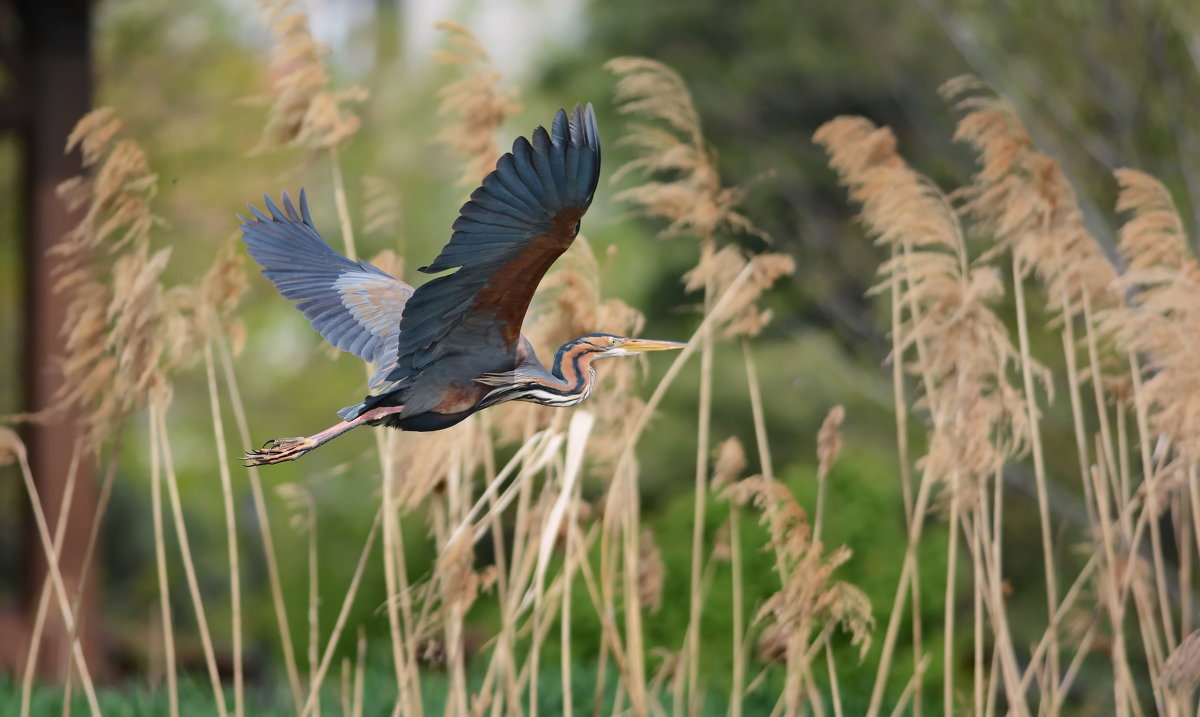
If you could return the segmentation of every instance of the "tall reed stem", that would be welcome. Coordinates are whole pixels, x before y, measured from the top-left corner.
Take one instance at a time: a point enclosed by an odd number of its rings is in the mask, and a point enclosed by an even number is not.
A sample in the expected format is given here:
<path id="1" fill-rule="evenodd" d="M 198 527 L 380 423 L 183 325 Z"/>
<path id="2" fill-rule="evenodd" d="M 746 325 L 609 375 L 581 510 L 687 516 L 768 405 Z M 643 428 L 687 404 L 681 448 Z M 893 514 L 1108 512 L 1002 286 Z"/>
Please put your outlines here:
<path id="1" fill-rule="evenodd" d="M 235 715 L 241 717 L 244 713 L 244 684 L 240 567 L 232 482 L 227 459 L 228 455 L 215 370 L 215 362 L 211 343 L 205 343 L 205 364 L 213 429 L 216 441 L 216 452 L 223 498 L 228 548 L 231 598 Z"/>
<path id="2" fill-rule="evenodd" d="M 1030 427 L 1031 450 L 1034 467 L 1046 586 L 1048 631 L 1050 637 L 1047 670 L 1051 676 L 1044 688 L 1046 692 L 1045 698 L 1053 704 L 1060 667 L 1057 627 L 1051 621 L 1058 604 L 1058 591 L 1051 531 L 1045 465 L 1041 436 L 1040 419 L 1033 376 L 1023 282 L 1024 270 L 1015 252 L 1012 257 L 1014 290 L 1025 399 Z"/>
<path id="3" fill-rule="evenodd" d="M 203 651 L 218 713 L 221 717 L 225 717 L 227 710 L 206 615 L 203 598 L 200 591 L 185 523 L 172 454 L 164 413 L 160 411 L 156 416 L 164 466 L 167 479 L 168 496 L 173 516 L 176 536 L 178 540 L 184 567 L 185 575 L 197 620 Z"/>
<path id="4" fill-rule="evenodd" d="M 161 447 L 158 437 L 158 425 L 157 414 L 159 410 L 158 402 L 155 398 L 149 402 L 149 423 L 151 462 L 151 487 L 152 513 L 155 542 L 155 550 L 160 600 L 159 607 L 161 614 L 164 644 L 165 668 L 168 690 L 169 709 L 171 717 L 179 717 L 179 705 L 176 668 L 176 654 L 174 642 L 173 620 L 171 611 L 163 513 L 162 508 L 162 488 Z"/>
<path id="5" fill-rule="evenodd" d="M 23 717 L 28 717 L 33 689 L 34 677 L 40 651 L 41 640 L 52 593 L 51 574 L 47 572 L 40 589 L 34 624 L 28 644 L 28 650 L 22 675 L 22 691 L 20 713 Z M 66 528 L 70 514 L 80 458 L 80 444 L 77 443 L 73 450 L 66 481 L 57 514 L 59 518 L 56 525 L 53 540 L 53 561 L 59 561 Z M 73 643 L 73 635 L 68 635 L 69 645 Z M 73 618 L 77 620 L 78 616 L 73 612 Z"/>
<path id="6" fill-rule="evenodd" d="M 710 332 L 705 338 L 701 350 L 699 398 L 697 425 L 691 572 L 688 631 L 686 638 L 688 700 L 687 714 L 695 714 L 699 707 L 699 666 L 701 647 L 702 598 L 701 582 L 704 554 L 704 535 L 707 489 L 711 415 L 713 343 Z M 704 307 L 706 315 L 711 309 L 713 301 L 712 281 L 705 284 Z M 711 237 L 701 249 L 707 259 L 713 253 Z"/>
<path id="7" fill-rule="evenodd" d="M 275 617 L 279 632 L 284 663 L 295 711 L 299 715 L 302 707 L 302 696 L 298 669 L 283 596 L 277 560 L 266 502 L 258 469 L 251 467 L 248 471 L 256 517 L 260 531 Z M 240 438 L 244 445 L 251 445 L 250 434 L 244 406 L 233 367 L 232 357 L 225 337 L 218 331 L 216 340 L 224 377 Z"/>

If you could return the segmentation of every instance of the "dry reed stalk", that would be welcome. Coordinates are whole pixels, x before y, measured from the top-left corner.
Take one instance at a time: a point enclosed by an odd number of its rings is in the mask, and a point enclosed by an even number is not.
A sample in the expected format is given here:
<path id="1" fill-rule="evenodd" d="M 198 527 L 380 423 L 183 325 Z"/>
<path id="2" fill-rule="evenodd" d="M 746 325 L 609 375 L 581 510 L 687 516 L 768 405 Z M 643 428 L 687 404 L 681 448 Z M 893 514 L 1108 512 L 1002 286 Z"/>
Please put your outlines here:
<path id="1" fill-rule="evenodd" d="M 818 468 L 817 472 L 818 492 L 813 525 L 813 540 L 819 542 L 820 538 L 825 499 L 825 485 L 829 470 L 841 451 L 841 438 L 839 430 L 845 415 L 844 407 L 838 405 L 831 409 L 824 420 L 819 430 L 817 440 Z"/>
<path id="2" fill-rule="evenodd" d="M 41 502 L 28 460 L 26 449 L 23 443 L 15 433 L 7 429 L 0 429 L 0 464 L 15 460 L 19 465 L 25 489 L 31 505 L 37 531 L 46 560 L 51 583 L 64 624 L 69 632 L 74 630 L 75 625 L 69 605 L 69 598 L 58 564 L 58 551 L 53 538 L 51 537 Z M 71 643 L 71 652 L 74 663 L 80 674 L 90 712 L 94 717 L 100 714 L 99 706 L 81 645 L 76 641 Z M 28 709 L 28 702 L 22 697 L 22 710 Z"/>
<path id="3" fill-rule="evenodd" d="M 72 602 L 72 616 L 75 621 L 75 634 L 70 634 L 68 639 L 72 642 L 76 641 L 82 622 L 80 612 L 84 593 L 82 587 L 86 582 L 98 542 L 100 528 L 103 522 L 111 495 L 122 447 L 124 433 L 123 426 L 118 426 L 115 431 L 113 440 L 92 519 L 91 527 L 80 570 L 80 589 L 77 590 Z M 69 670 L 64 686 L 64 704 L 69 704 L 73 691 L 75 671 Z"/>
<path id="4" fill-rule="evenodd" d="M 235 512 L 231 477 L 227 461 L 223 458 L 228 455 L 215 370 L 215 362 L 211 342 L 205 342 L 205 364 L 207 384 L 221 482 L 229 561 L 232 621 L 232 637 L 234 684 L 234 714 L 239 717 L 245 713 L 244 686 L 240 569 Z"/>
<path id="5" fill-rule="evenodd" d="M 947 562 L 943 604 L 946 605 L 943 620 L 943 664 L 951 667 L 945 670 L 942 688 L 943 712 L 946 717 L 952 717 L 955 702 L 953 664 L 955 631 L 956 575 L 958 561 L 960 502 L 959 491 L 952 486 L 948 516 L 949 532 Z"/>
<path id="6" fill-rule="evenodd" d="M 357 592 L 381 522 L 381 511 L 377 511 L 345 595 L 331 634 L 318 664 L 310 680 L 309 690 L 301 716 L 308 715 L 313 710 L 319 710 L 319 698 L 321 685 L 332 661 L 332 658 L 349 615 L 349 611 Z M 360 712 L 362 707 L 362 672 L 364 668 L 362 652 L 365 647 L 365 637 L 360 628 L 358 642 L 359 655 L 357 661 L 355 684 L 354 709 L 356 714 Z"/>
<path id="7" fill-rule="evenodd" d="M 283 598 L 277 558 L 261 479 L 257 467 L 248 470 L 256 519 L 260 529 L 273 609 L 279 631 L 285 668 L 295 711 L 299 714 L 302 708 L 301 688 L 285 605 Z M 244 405 L 234 370 L 231 352 L 225 337 L 219 331 L 214 337 L 221 360 L 226 389 L 229 395 L 240 438 L 244 445 L 251 445 L 250 433 Z"/>
<path id="8" fill-rule="evenodd" d="M 158 439 L 158 420 L 159 402 L 166 399 L 158 397 L 149 404 L 149 421 L 151 464 L 151 493 L 156 562 L 160 601 L 159 606 L 162 622 L 168 691 L 169 710 L 171 717 L 178 717 L 179 711 L 176 659 L 167 567 L 164 523 L 162 509 L 162 488 L 161 445 Z"/>
<path id="9" fill-rule="evenodd" d="M 757 233 L 750 222 L 736 210 L 745 192 L 741 188 L 723 188 L 713 155 L 706 145 L 698 113 L 684 80 L 667 65 L 645 58 L 624 57 L 609 61 L 606 66 L 619 77 L 615 95 L 620 112 L 645 118 L 648 122 L 634 124 L 622 143 L 634 146 L 641 155 L 616 172 L 614 180 L 633 171 L 668 177 L 665 181 L 650 181 L 619 193 L 616 198 L 634 203 L 648 216 L 665 218 L 669 223 L 660 236 L 691 234 L 700 241 L 700 261 L 687 280 L 689 290 L 702 289 L 704 313 L 709 314 L 722 292 L 721 279 L 727 282 L 739 274 L 746 261 L 734 246 L 717 252 L 717 234 L 728 231 Z M 708 471 L 713 363 L 711 339 L 701 344 L 700 397 L 698 412 L 689 621 L 685 641 L 689 714 L 699 709 L 699 681 L 701 594 L 700 585 L 704 552 L 703 518 L 705 510 Z M 737 317 L 725 317 L 731 322 L 727 334 L 756 334 L 770 316 L 750 306 L 759 293 L 779 276 L 794 269 L 786 257 L 774 261 L 763 259 L 757 266 L 773 276 L 751 285 L 754 290 L 737 305 Z M 731 261 L 720 261 L 729 258 L 732 251 L 738 256 Z"/>
<path id="10" fill-rule="evenodd" d="M 925 478 L 947 483 L 950 491 L 950 558 L 947 568 L 947 605 L 953 605 L 954 567 L 960 512 L 965 518 L 978 509 L 982 486 L 1008 457 L 1021 453 L 1030 433 L 1022 393 L 1007 382 L 1007 368 L 1018 357 L 998 319 L 986 305 L 1002 290 L 995 276 L 984 268 L 971 269 L 960 225 L 946 198 L 924 179 L 908 168 L 898 156 L 892 134 L 858 118 L 839 118 L 823 126 L 814 138 L 830 152 L 830 162 L 862 207 L 861 219 L 880 242 L 902 247 L 882 269 L 885 279 L 875 290 L 890 289 L 910 311 L 908 318 L 901 317 L 906 343 L 898 345 L 897 362 L 907 350 L 916 348 L 913 369 L 922 376 L 925 395 L 920 402 L 931 411 L 933 431 L 928 454 L 919 462 Z M 882 697 L 883 669 L 877 675 L 870 711 L 876 714 Z M 950 663 L 954 613 L 948 609 L 946 620 L 947 641 L 943 648 Z M 947 709 L 954 703 L 949 673 L 944 684 Z M 890 623 L 884 655 L 889 654 L 895 631 Z M 910 571 L 908 559 L 899 590 L 906 591 Z M 997 639 L 1005 638 L 1004 630 L 998 630 Z M 899 595 L 895 607 L 903 607 Z"/>
<path id="11" fill-rule="evenodd" d="M 703 597 L 700 583 L 705 552 L 704 535 L 708 472 L 708 456 L 710 448 L 713 360 L 713 341 L 705 340 L 701 349 L 697 436 L 696 440 L 695 495 L 693 506 L 693 526 L 691 576 L 688 631 L 685 638 L 685 648 L 687 656 L 688 714 L 695 714 L 699 706 L 699 670 Z M 704 287 L 704 309 L 706 313 L 711 309 L 713 301 L 713 286 L 711 281 L 706 281 Z M 710 252 L 712 244 L 711 238 L 703 244 L 702 255 Z"/>
<path id="12" fill-rule="evenodd" d="M 571 686 L 572 663 L 571 658 L 571 623 L 572 615 L 571 608 L 572 588 L 577 560 L 570 546 L 578 530 L 578 505 L 581 499 L 582 482 L 577 482 L 569 497 L 569 511 L 566 517 L 567 525 L 566 545 L 563 570 L 563 586 L 560 611 L 560 664 L 564 714 L 573 714 L 573 698 Z"/>
<path id="13" fill-rule="evenodd" d="M 307 546 L 306 554 L 308 579 L 307 602 L 308 643 L 306 653 L 309 664 L 309 693 L 311 697 L 318 667 L 320 643 L 318 603 L 319 599 L 316 504 L 310 491 L 305 487 L 297 483 L 283 483 L 275 487 L 275 494 L 280 497 L 290 514 L 289 524 L 295 532 L 306 540 Z M 315 706 L 319 715 L 319 702 Z"/>
<path id="14" fill-rule="evenodd" d="M 184 570 L 198 625 L 202 647 L 218 712 L 223 717 L 227 714 L 224 693 L 222 689 L 210 632 L 193 560 L 180 497 L 170 441 L 165 418 L 166 409 L 164 405 L 156 414 L 163 466 L 165 470 L 168 493 L 176 535 L 179 543 Z"/>
<path id="15" fill-rule="evenodd" d="M 897 448 L 903 505 L 906 522 L 906 531 L 911 533 L 915 510 L 908 445 L 908 405 L 904 383 L 904 365 L 899 358 L 902 352 L 900 347 L 906 345 L 902 315 L 902 282 L 895 282 L 892 286 L 889 295 L 891 326 L 891 353 L 888 360 L 892 367 L 893 409 L 895 415 Z M 911 557 L 913 577 L 910 582 L 911 588 L 911 615 L 913 658 L 914 664 L 921 664 L 923 657 L 919 569 L 915 551 L 906 551 Z M 914 676 L 917 681 L 913 697 L 913 713 L 915 717 L 922 717 L 922 693 L 919 674 Z M 881 661 L 881 672 L 886 672 L 885 665 L 890 659 L 889 642 L 885 641 L 884 657 Z M 890 249 L 890 261 L 896 261 L 903 248 L 893 245 Z M 910 557 L 906 554 L 906 564 Z"/>
<path id="16" fill-rule="evenodd" d="M 729 542 L 728 549 L 731 566 L 733 663 L 730 700 L 730 714 L 735 717 L 742 713 L 745 685 L 746 653 L 744 590 L 742 583 L 742 559 L 740 515 L 740 507 L 731 503 L 728 526 Z M 746 458 L 744 448 L 736 438 L 730 438 L 720 444 L 714 452 L 714 472 L 710 488 L 719 495 L 723 489 L 741 476 L 746 466 Z M 758 396 L 757 380 L 747 342 L 743 339 L 743 347 L 755 418 L 756 434 L 758 430 L 761 400 Z M 758 437 L 760 460 L 764 466 L 769 464 L 769 457 L 763 459 L 766 439 L 764 430 Z M 765 469 L 764 477 L 770 480 L 769 471 Z"/>
<path id="17" fill-rule="evenodd" d="M 982 92 L 982 84 L 971 78 L 959 78 L 944 85 L 943 92 L 964 113 L 955 136 L 969 143 L 980 152 L 980 170 L 969 187 L 960 190 L 964 211 L 979 220 L 998 240 L 997 250 L 1012 249 L 1023 364 L 1028 356 L 1026 318 L 1020 280 L 1028 270 L 1035 273 L 1046 289 L 1051 310 L 1057 312 L 1061 321 L 1077 447 L 1091 524 L 1096 524 L 1098 504 L 1091 496 L 1092 482 L 1088 476 L 1088 448 L 1080 398 L 1081 376 L 1076 364 L 1075 322 L 1081 316 L 1102 440 L 1100 455 L 1108 461 L 1109 475 L 1117 475 L 1107 407 L 1101 378 L 1094 312 L 1106 313 L 1116 302 L 1110 289 L 1116 273 L 1085 228 L 1073 193 L 1056 161 L 1038 152 L 1014 109 L 1005 101 Z M 1054 615 L 1057 593 L 1046 514 L 1042 513 L 1043 550 L 1047 576 L 1048 615 Z M 1032 441 L 1040 506 L 1044 504 L 1044 469 L 1036 423 Z M 1058 674 L 1057 636 L 1051 634 L 1054 646 L 1049 655 L 1051 671 Z M 1037 417 L 1028 379 L 1026 384 L 1031 424 Z"/>
<path id="18" fill-rule="evenodd" d="M 33 687 L 34 675 L 39 655 L 42 635 L 51 597 L 51 577 L 48 572 L 42 582 L 31 635 L 28 645 L 24 669 L 22 673 L 21 705 L 20 714 L 24 717 L 28 716 Z M 57 515 L 68 516 L 71 508 L 80 458 L 80 448 L 77 444 L 73 449 L 66 480 Z M 68 520 L 58 520 L 53 538 L 53 561 L 58 562 Z M 7 436 L 8 429 L 2 429 L 6 432 L 5 441 L 14 446 L 18 445 L 16 436 Z M 78 620 L 78 614 L 72 611 L 73 620 Z M 68 644 L 73 643 L 73 634 Z M 6 462 L 0 458 L 0 463 Z"/>
<path id="19" fill-rule="evenodd" d="M 363 704 L 365 677 L 367 644 L 366 634 L 361 625 L 358 630 L 358 636 L 356 652 L 353 701 L 352 716 L 361 717 L 363 713 Z"/>
<path id="20" fill-rule="evenodd" d="M 1189 327 L 1196 323 L 1197 305 L 1191 292 L 1200 278 L 1200 267 L 1189 248 L 1186 234 L 1169 192 L 1155 178 L 1129 169 L 1115 173 L 1122 190 L 1116 207 L 1130 216 L 1120 231 L 1120 250 L 1130 269 L 1118 280 L 1118 288 L 1130 296 L 1129 302 L 1101 316 L 1101 325 L 1128 354 L 1142 461 L 1143 485 L 1147 498 L 1145 510 L 1151 513 L 1151 538 L 1158 607 L 1168 652 L 1175 646 L 1173 622 L 1165 584 L 1166 578 L 1157 518 L 1162 490 L 1157 485 L 1164 473 L 1192 474 L 1198 458 L 1196 431 L 1190 426 L 1190 402 L 1178 399 L 1192 389 L 1197 373 Z M 1171 449 L 1163 453 L 1165 465 L 1160 468 L 1151 463 L 1150 435 L 1169 437 Z M 1188 486 L 1193 507 L 1195 503 L 1195 486 Z"/>
<path id="21" fill-rule="evenodd" d="M 1050 510 L 1046 486 L 1047 481 L 1040 426 L 1040 415 L 1033 373 L 1023 279 L 1025 271 L 1015 253 L 1012 258 L 1013 270 L 1013 291 L 1016 307 L 1020 362 L 1030 430 L 1030 443 L 1035 479 L 1042 544 L 1044 573 L 1046 581 L 1047 618 L 1048 623 L 1055 612 L 1059 599 L 1050 522 Z M 1060 670 L 1059 648 L 1057 632 L 1053 627 L 1049 627 L 1051 640 L 1049 646 L 1047 670 L 1052 675 L 1058 676 Z M 1052 704 L 1056 698 L 1055 690 L 1057 681 L 1056 676 L 1042 685 Z M 1047 403 L 1052 402 L 1052 395 L 1047 395 Z"/>
<path id="22" fill-rule="evenodd" d="M 869 602 L 863 593 L 849 583 L 831 581 L 832 572 L 850 557 L 849 550 L 841 548 L 826 554 L 822 545 L 814 540 L 806 515 L 787 488 L 779 482 L 753 476 L 730 485 L 723 492 L 726 497 L 743 505 L 752 505 L 761 512 L 760 522 L 769 530 L 769 545 L 778 555 L 782 564 L 781 589 L 761 606 L 754 622 L 775 627 L 786 659 L 790 660 L 784 698 L 791 713 L 798 709 L 804 684 L 812 679 L 809 667 L 813 656 L 821 647 L 821 637 L 810 641 L 810 631 L 817 628 L 827 630 L 838 624 L 852 636 L 851 644 L 860 648 L 860 658 L 869 647 L 872 624 Z"/>

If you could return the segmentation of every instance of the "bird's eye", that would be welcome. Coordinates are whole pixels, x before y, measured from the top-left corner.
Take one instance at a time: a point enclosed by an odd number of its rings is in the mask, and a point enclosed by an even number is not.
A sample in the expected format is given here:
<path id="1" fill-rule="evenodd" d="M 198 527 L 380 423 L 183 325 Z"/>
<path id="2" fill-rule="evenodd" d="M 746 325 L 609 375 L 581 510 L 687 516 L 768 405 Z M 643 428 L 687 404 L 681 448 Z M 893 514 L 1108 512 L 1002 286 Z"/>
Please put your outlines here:
<path id="1" fill-rule="evenodd" d="M 609 340 L 609 346 L 616 346 L 618 342 L 616 338 L 614 337 L 610 337 Z"/>
<path id="2" fill-rule="evenodd" d="M 577 235 L 580 231 L 581 227 L 581 222 L 577 221 L 573 229 L 573 234 Z"/>

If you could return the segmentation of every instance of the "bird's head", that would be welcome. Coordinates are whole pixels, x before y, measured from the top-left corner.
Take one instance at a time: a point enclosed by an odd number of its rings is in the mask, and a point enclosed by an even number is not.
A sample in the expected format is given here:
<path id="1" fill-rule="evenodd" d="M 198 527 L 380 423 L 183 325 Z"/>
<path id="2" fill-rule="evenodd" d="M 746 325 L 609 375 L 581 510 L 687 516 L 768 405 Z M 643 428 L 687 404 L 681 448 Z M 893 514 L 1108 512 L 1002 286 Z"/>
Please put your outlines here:
<path id="1" fill-rule="evenodd" d="M 679 349 L 685 348 L 688 344 L 677 342 L 630 338 L 604 333 L 594 333 L 583 336 L 568 344 L 569 347 L 577 347 L 587 353 L 593 354 L 593 360 L 618 356 L 626 356 L 655 351 Z"/>

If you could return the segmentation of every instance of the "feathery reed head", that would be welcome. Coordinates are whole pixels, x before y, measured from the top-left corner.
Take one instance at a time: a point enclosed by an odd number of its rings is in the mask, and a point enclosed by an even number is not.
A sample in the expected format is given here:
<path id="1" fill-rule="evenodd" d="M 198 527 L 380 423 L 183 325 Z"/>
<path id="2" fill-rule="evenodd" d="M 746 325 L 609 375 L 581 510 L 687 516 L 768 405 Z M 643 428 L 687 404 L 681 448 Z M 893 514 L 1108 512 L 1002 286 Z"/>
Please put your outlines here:
<path id="1" fill-rule="evenodd" d="M 363 102 L 367 96 L 366 90 L 357 86 L 335 92 L 330 87 L 331 81 L 323 61 L 325 50 L 313 37 L 305 13 L 296 9 L 292 0 L 263 0 L 262 4 L 274 41 L 271 64 L 273 83 L 271 93 L 265 100 L 270 106 L 266 125 L 255 153 L 289 146 L 304 146 L 312 150 L 326 149 L 342 143 L 358 130 L 360 123 L 358 117 L 348 110 L 344 105 Z"/>
<path id="2" fill-rule="evenodd" d="M 1120 232 L 1120 251 L 1129 268 L 1114 284 L 1129 298 L 1128 302 L 1100 314 L 1101 326 L 1124 352 L 1143 357 L 1141 395 L 1150 427 L 1171 438 L 1174 452 L 1184 465 L 1193 465 L 1200 457 L 1200 404 L 1185 398 L 1200 392 L 1200 358 L 1194 338 L 1200 330 L 1200 264 L 1190 249 L 1185 230 L 1168 190 L 1153 176 L 1127 169 L 1114 173 L 1121 188 L 1116 208 L 1129 215 Z"/>
<path id="3" fill-rule="evenodd" d="M 713 452 L 713 476 L 711 482 L 711 489 L 719 493 L 726 487 L 733 484 L 743 473 L 747 465 L 747 460 L 744 448 L 739 440 L 735 437 L 730 437 L 718 445 Z"/>
<path id="4" fill-rule="evenodd" d="M 845 416 L 845 410 L 840 404 L 830 410 L 819 429 L 817 439 L 818 473 L 822 475 L 826 475 L 840 454 L 842 445 L 840 428 Z"/>
<path id="5" fill-rule="evenodd" d="M 58 191 L 70 208 L 83 210 L 80 221 L 54 249 L 60 259 L 56 290 L 69 296 L 64 325 L 67 352 L 62 361 L 64 379 L 54 411 L 76 411 L 83 414 L 84 447 L 94 451 L 147 396 L 163 391 L 170 365 L 178 361 L 164 337 L 172 334 L 164 328 L 176 318 L 160 279 L 171 250 L 150 248 L 150 231 L 162 222 L 150 212 L 150 203 L 157 189 L 157 176 L 150 171 L 146 155 L 137 143 L 121 136 L 122 122 L 110 108 L 98 108 L 81 119 L 67 140 L 67 152 L 78 146 L 92 175 L 76 177 L 61 184 Z"/>
<path id="6" fill-rule="evenodd" d="M 620 168 L 613 176 L 614 181 L 629 173 L 663 174 L 670 178 L 664 181 L 652 181 L 620 192 L 616 199 L 633 202 L 648 216 L 666 219 L 670 224 L 660 235 L 692 234 L 707 242 L 719 231 L 756 232 L 750 220 L 736 210 L 745 194 L 741 188 L 722 188 L 714 157 L 706 147 L 699 117 L 686 84 L 674 70 L 659 61 L 637 57 L 620 57 L 606 62 L 606 67 L 619 77 L 615 97 L 621 113 L 644 118 L 647 122 L 633 123 L 622 143 L 633 147 L 639 156 Z"/>
<path id="7" fill-rule="evenodd" d="M 1035 270 L 1045 286 L 1051 311 L 1072 314 L 1082 311 L 1085 295 L 1093 310 L 1113 304 L 1111 291 L 1115 270 L 1085 226 L 1074 191 L 1056 160 L 1038 151 L 1019 116 L 1009 102 L 993 94 L 977 79 L 966 75 L 946 82 L 940 91 L 963 114 L 954 137 L 978 150 L 980 167 L 971 184 L 955 192 L 965 211 L 998 241 L 996 250 L 1011 249 L 1023 270 Z"/>
<path id="8" fill-rule="evenodd" d="M 924 378 L 922 405 L 929 411 L 933 428 L 929 451 L 920 464 L 936 481 L 965 476 L 984 481 L 1009 458 L 1025 450 L 1030 430 L 1022 392 L 1009 382 L 1009 371 L 1019 357 L 1000 319 L 989 306 L 1004 292 L 997 273 L 986 265 L 972 268 L 961 226 L 947 198 L 928 180 L 910 169 L 897 153 L 894 134 L 861 118 L 840 117 L 822 126 L 813 138 L 830 154 L 830 163 L 855 200 L 862 204 L 860 218 L 879 243 L 893 247 L 893 258 L 880 267 L 883 278 L 873 291 L 895 290 L 894 300 L 904 307 L 898 361 L 905 361 L 910 371 Z M 1034 373 L 1045 381 L 1045 369 L 1034 365 Z M 918 343 L 927 349 L 913 352 Z"/>
<path id="9" fill-rule="evenodd" d="M 826 553 L 821 542 L 812 540 L 812 531 L 804 511 L 783 483 L 756 475 L 728 486 L 723 493 L 740 504 L 757 508 L 761 512 L 760 520 L 769 530 L 771 547 L 776 551 L 783 572 L 780 576 L 782 588 L 761 605 L 754 622 L 764 626 L 759 643 L 759 654 L 767 656 L 795 655 L 807 639 L 809 632 L 826 624 L 839 624 L 852 635 L 852 644 L 859 646 L 861 656 L 869 649 L 870 635 L 874 625 L 869 600 L 855 586 L 832 580 L 833 572 L 850 558 L 851 552 L 843 547 Z"/>
<path id="10" fill-rule="evenodd" d="M 466 163 L 459 183 L 471 186 L 478 184 L 494 167 L 500 154 L 496 141 L 496 135 L 506 119 L 520 109 L 513 92 L 499 89 L 500 73 L 493 68 L 487 51 L 470 30 L 456 23 L 441 20 L 436 26 L 447 33 L 449 49 L 436 52 L 434 57 L 443 64 L 463 67 L 463 77 L 439 90 L 440 101 L 438 113 L 449 120 L 436 137 L 449 148 Z"/>

